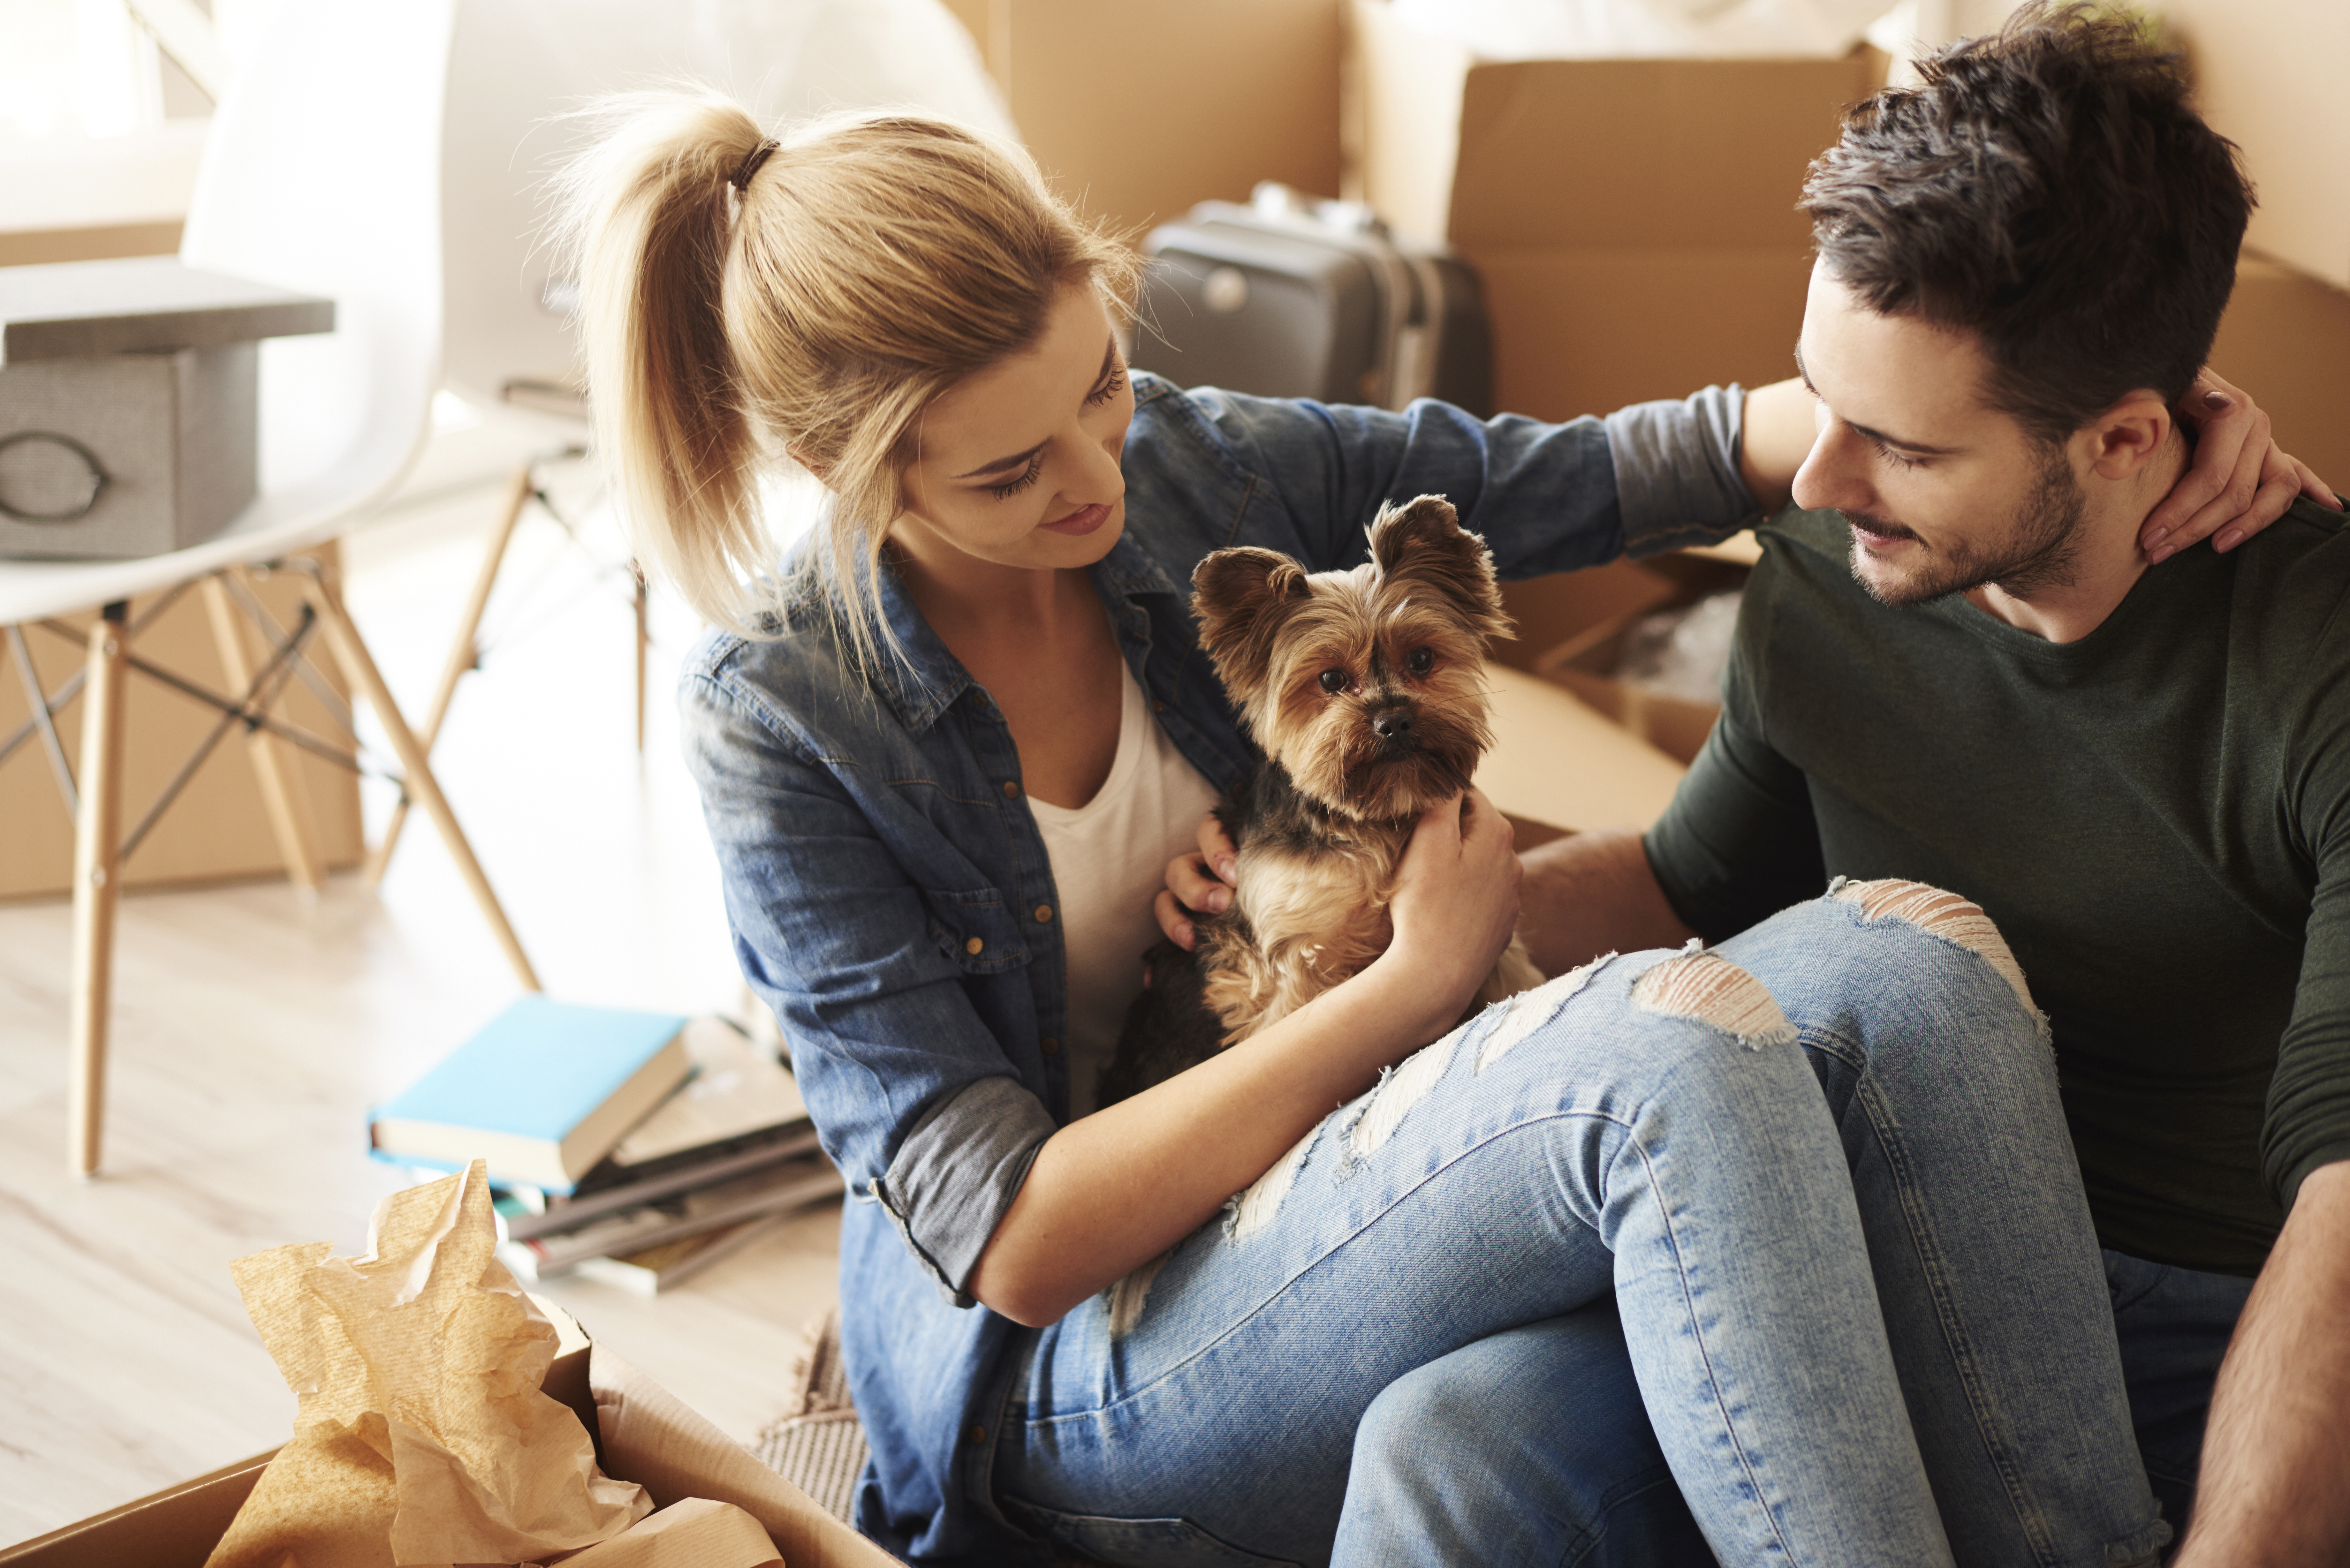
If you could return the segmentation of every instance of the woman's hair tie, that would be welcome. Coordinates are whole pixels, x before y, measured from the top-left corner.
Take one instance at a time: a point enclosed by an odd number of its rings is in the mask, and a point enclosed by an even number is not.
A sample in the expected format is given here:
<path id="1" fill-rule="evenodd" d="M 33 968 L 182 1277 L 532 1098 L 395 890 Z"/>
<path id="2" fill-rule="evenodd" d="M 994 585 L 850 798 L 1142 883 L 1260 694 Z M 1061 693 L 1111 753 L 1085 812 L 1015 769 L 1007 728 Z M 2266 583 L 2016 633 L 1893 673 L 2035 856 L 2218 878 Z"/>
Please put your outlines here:
<path id="1" fill-rule="evenodd" d="M 747 155 L 730 179 L 730 183 L 740 194 L 747 194 L 749 184 L 760 168 L 779 147 L 779 142 L 774 140 L 764 140 Z"/>

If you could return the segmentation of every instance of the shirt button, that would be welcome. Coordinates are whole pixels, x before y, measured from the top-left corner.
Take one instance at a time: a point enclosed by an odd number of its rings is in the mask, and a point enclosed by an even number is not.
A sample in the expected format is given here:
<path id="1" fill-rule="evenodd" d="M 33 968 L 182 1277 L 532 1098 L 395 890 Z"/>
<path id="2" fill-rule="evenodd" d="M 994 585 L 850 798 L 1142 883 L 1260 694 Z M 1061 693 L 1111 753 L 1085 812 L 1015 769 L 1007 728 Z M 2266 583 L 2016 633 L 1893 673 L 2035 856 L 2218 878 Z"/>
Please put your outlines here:
<path id="1" fill-rule="evenodd" d="M 1017 781 L 1005 781 L 1002 787 L 1003 795 L 1008 799 L 1019 799 L 1023 789 Z"/>
<path id="2" fill-rule="evenodd" d="M 1151 706 L 1154 713 L 1163 713 L 1166 706 L 1164 701 L 1154 700 Z"/>
<path id="3" fill-rule="evenodd" d="M 1049 923 L 1053 918 L 1053 911 L 1051 906 L 1040 904 L 1035 910 L 1035 919 L 1039 923 Z"/>
<path id="4" fill-rule="evenodd" d="M 967 953 L 975 956 L 981 953 L 984 945 L 983 939 L 973 937 L 965 941 L 965 950 Z"/>
<path id="5" fill-rule="evenodd" d="M 974 1424 L 970 1429 L 968 1435 L 969 1440 L 973 1446 L 983 1445 L 986 1439 L 986 1429 L 983 1425 Z"/>
<path id="6" fill-rule="evenodd" d="M 1040 1041 L 1040 1046 L 1044 1055 L 1050 1056 L 1057 1054 L 1060 1048 L 1060 1042 L 1055 1037 L 1046 1036 Z"/>

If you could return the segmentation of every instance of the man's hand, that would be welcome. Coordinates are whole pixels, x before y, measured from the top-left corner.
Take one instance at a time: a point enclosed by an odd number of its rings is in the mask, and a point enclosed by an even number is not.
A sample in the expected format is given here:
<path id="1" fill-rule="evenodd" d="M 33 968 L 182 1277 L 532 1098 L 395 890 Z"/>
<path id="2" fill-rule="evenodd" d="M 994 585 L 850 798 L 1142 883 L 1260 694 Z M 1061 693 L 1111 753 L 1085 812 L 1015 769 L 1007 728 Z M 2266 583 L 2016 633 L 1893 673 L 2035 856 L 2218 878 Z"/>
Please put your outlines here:
<path id="1" fill-rule="evenodd" d="M 1197 852 L 1180 856 L 1168 864 L 1164 887 L 1154 898 L 1154 913 L 1165 936 L 1185 950 L 1194 950 L 1197 936 L 1192 913 L 1220 913 L 1229 909 L 1236 878 L 1236 846 L 1212 813 L 1202 819 L 1199 831 Z"/>
<path id="2" fill-rule="evenodd" d="M 2350 1560 L 2350 1159 L 2323 1166 L 2304 1179 L 2291 1214 L 2245 1307 L 2217 1382 L 2205 1442 L 2193 1521 L 2173 1568 L 2319 1568 Z"/>
<path id="3" fill-rule="evenodd" d="M 2191 466 L 2142 524 L 2139 544 L 2154 564 L 2210 535 L 2216 551 L 2226 552 L 2272 524 L 2302 495 L 2339 511 L 2340 501 L 2309 467 L 2282 452 L 2272 441 L 2270 417 L 2240 389 L 2221 379 L 2207 367 L 2181 401 L 2181 417 L 2194 427 L 2195 449 Z"/>

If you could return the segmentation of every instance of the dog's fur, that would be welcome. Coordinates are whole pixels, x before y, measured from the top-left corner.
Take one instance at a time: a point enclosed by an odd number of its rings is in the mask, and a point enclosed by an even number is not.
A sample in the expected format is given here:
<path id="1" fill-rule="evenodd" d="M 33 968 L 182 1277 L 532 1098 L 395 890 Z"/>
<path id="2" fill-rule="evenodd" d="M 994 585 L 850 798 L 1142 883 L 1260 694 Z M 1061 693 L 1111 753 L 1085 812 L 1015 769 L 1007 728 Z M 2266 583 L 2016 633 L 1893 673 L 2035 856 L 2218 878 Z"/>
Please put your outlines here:
<path id="1" fill-rule="evenodd" d="M 1490 740 L 1483 675 L 1489 639 L 1509 633 L 1489 554 L 1441 496 L 1422 496 L 1403 506 L 1383 508 L 1370 528 L 1371 561 L 1347 571 L 1309 574 L 1290 558 L 1259 547 L 1216 551 L 1195 570 L 1193 604 L 1206 650 L 1267 759 L 1216 814 L 1237 846 L 1236 889 L 1227 912 L 1196 917 L 1196 953 L 1162 942 L 1145 956 L 1149 983 L 1128 1017 L 1116 1057 L 1101 1081 L 1101 1103 L 1110 1105 L 1260 1031 L 1370 963 L 1392 940 L 1389 905 L 1400 860 L 1421 812 L 1465 790 Z M 1539 983 L 1543 977 L 1514 938 L 1476 997 L 1481 1005 Z"/>

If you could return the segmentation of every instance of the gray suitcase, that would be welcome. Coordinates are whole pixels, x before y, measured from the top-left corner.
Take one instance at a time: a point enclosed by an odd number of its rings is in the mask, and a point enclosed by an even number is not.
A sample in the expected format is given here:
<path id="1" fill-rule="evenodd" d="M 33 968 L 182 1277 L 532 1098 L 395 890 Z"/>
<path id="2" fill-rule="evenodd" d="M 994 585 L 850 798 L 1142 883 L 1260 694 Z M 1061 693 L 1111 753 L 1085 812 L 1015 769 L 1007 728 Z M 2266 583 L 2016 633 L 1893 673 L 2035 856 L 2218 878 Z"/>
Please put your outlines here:
<path id="1" fill-rule="evenodd" d="M 1131 362 L 1184 386 L 1216 386 L 1244 392 L 1401 409 L 1417 397 L 1436 397 L 1484 417 L 1492 412 L 1492 337 L 1479 282 L 1469 265 L 1449 252 L 1398 243 L 1376 216 L 1360 204 L 1314 200 L 1271 182 L 1258 185 L 1250 205 L 1211 202 L 1150 234 Z"/>

